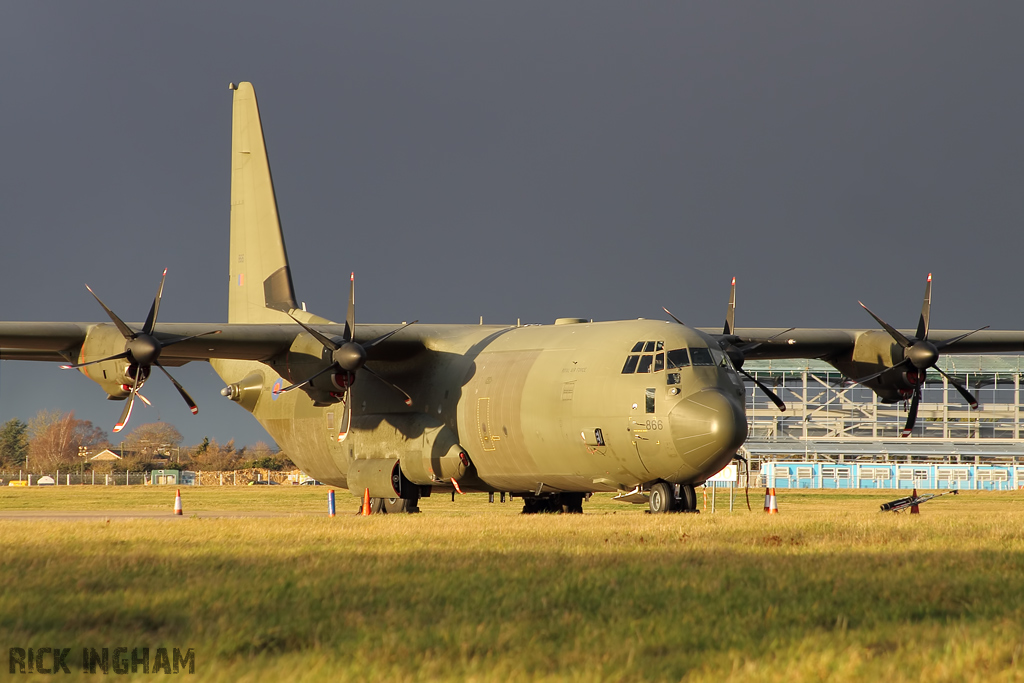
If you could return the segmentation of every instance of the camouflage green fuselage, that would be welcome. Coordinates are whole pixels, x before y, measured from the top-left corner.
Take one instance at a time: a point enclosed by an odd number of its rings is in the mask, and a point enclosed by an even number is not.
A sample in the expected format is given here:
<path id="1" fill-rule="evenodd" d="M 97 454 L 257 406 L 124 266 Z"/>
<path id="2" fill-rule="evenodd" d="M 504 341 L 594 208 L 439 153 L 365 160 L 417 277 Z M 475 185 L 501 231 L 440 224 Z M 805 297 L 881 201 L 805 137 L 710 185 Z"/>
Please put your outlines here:
<path id="1" fill-rule="evenodd" d="M 350 469 L 362 461 L 399 461 L 403 475 L 415 484 L 451 487 L 453 477 L 463 490 L 526 492 L 545 491 L 615 491 L 658 480 L 679 483 L 700 483 L 731 460 L 746 436 L 742 382 L 710 338 L 698 331 L 672 323 L 642 320 L 515 327 L 475 326 L 416 326 L 430 346 L 393 361 L 371 363 L 376 371 L 408 392 L 414 403 L 407 407 L 397 392 L 364 372 L 352 388 L 352 427 L 344 441 L 337 441 L 344 415 L 344 405 L 313 388 L 275 395 L 272 387 L 303 380 L 325 366 L 320 344 L 304 333 L 298 335 L 289 353 L 265 363 L 210 360 L 229 385 L 255 373 L 263 375 L 258 392 L 252 391 L 245 405 L 304 472 L 325 483 L 348 488 Z M 714 363 L 670 368 L 664 359 L 669 350 L 690 349 L 695 358 L 715 352 Z M 624 365 L 632 354 L 646 372 L 624 372 Z M 458 460 L 460 449 L 470 462 Z"/>

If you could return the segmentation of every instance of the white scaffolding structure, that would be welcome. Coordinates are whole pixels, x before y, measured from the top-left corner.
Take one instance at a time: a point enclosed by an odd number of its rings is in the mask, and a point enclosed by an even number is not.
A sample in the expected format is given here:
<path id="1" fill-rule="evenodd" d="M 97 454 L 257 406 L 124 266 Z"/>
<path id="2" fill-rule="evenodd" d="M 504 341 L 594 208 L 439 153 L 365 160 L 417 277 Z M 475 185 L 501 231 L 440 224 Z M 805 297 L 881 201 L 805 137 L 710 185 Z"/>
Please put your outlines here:
<path id="1" fill-rule="evenodd" d="M 786 402 L 787 412 L 781 413 L 752 383 L 747 386 L 747 411 L 749 434 L 744 448 L 755 469 L 761 461 L 794 460 L 843 462 L 854 459 L 909 462 L 1005 462 L 1015 464 L 1024 460 L 1024 433 L 1021 422 L 1021 356 L 942 356 L 938 366 L 969 388 L 981 405 L 972 411 L 953 386 L 938 372 L 929 373 L 912 436 L 901 438 L 910 401 L 893 404 L 882 404 L 871 390 L 850 382 L 826 362 L 812 360 L 750 361 L 743 368 L 774 390 Z"/>

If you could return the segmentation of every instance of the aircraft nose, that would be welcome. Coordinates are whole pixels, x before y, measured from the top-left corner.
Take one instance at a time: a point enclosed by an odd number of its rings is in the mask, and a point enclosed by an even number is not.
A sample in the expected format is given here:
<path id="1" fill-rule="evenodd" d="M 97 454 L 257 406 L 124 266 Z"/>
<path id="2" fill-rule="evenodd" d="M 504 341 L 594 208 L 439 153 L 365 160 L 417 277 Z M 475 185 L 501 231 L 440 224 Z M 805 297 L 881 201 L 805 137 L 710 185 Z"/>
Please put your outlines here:
<path id="1" fill-rule="evenodd" d="M 677 404 L 669 413 L 669 422 L 675 448 L 684 465 L 680 472 L 682 476 L 713 473 L 728 464 L 747 437 L 747 423 L 743 406 L 735 399 L 716 389 L 706 389 L 690 395 Z"/>

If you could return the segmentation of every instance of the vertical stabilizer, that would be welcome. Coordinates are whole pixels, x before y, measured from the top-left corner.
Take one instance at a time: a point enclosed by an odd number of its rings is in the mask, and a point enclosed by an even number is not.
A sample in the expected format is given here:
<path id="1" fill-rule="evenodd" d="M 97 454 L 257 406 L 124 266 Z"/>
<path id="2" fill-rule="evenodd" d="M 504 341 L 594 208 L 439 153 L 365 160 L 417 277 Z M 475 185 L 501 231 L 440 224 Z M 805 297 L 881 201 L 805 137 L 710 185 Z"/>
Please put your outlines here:
<path id="1" fill-rule="evenodd" d="M 291 322 L 284 312 L 297 308 L 285 246 L 279 220 L 275 194 L 255 93 L 251 83 L 243 82 L 233 88 L 231 204 L 230 215 L 230 279 L 228 323 Z"/>

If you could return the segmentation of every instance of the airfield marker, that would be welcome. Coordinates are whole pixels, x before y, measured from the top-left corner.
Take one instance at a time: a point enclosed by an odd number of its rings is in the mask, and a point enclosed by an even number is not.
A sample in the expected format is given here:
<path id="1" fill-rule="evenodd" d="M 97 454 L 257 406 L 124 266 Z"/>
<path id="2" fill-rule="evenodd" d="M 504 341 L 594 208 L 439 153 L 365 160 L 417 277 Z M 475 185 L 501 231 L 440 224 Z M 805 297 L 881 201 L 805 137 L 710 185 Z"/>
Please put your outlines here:
<path id="1" fill-rule="evenodd" d="M 180 493 L 180 489 L 177 489 L 176 494 L 174 505 L 174 515 L 183 515 L 182 502 Z"/>
<path id="2" fill-rule="evenodd" d="M 768 514 L 778 514 L 777 498 L 774 486 L 771 490 L 769 502 L 769 507 Z"/>
<path id="3" fill-rule="evenodd" d="M 332 488 L 328 493 L 328 511 L 330 517 L 335 517 L 336 515 L 335 492 Z"/>
<path id="4" fill-rule="evenodd" d="M 769 514 L 770 508 L 770 489 L 766 487 L 765 491 L 764 506 L 764 512 Z"/>
<path id="5" fill-rule="evenodd" d="M 920 514 L 919 505 L 915 502 L 911 507 L 910 514 Z M 912 497 L 917 500 L 918 495 L 917 491 L 915 486 L 912 492 Z"/>
<path id="6" fill-rule="evenodd" d="M 370 495 L 367 487 L 364 491 L 363 503 L 361 513 L 364 516 L 368 516 L 371 514 L 370 503 Z"/>

